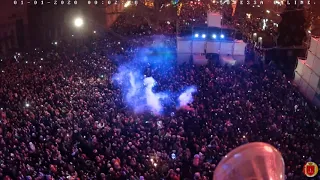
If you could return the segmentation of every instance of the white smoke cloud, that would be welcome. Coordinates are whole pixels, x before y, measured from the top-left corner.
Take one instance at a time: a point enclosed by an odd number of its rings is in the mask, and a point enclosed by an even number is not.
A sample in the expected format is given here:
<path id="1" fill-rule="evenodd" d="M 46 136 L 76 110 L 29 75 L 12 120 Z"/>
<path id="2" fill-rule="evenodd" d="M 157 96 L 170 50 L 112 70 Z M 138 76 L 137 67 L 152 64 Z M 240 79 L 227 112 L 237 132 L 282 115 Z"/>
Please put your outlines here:
<path id="1" fill-rule="evenodd" d="M 193 95 L 192 97 L 193 93 L 195 93 L 197 91 L 196 87 L 192 87 L 194 86 L 188 88 L 178 97 L 179 103 L 179 107 L 187 106 L 189 104 L 193 102 Z"/>

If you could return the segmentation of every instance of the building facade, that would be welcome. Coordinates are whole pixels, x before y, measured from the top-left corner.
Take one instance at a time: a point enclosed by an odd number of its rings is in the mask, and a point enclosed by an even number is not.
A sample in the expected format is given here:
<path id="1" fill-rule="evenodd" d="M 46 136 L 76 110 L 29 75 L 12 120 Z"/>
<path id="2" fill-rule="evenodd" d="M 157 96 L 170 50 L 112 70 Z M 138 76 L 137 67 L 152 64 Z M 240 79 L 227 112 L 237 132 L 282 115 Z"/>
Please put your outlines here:
<path id="1" fill-rule="evenodd" d="M 0 8 L 0 55 L 3 55 L 10 51 L 10 50 L 22 48 L 26 47 L 29 43 L 28 38 L 27 40 L 26 35 L 28 32 L 28 20 L 27 7 L 25 6 L 18 5 L 14 5 L 12 0 L 2 0 Z"/>
<path id="2" fill-rule="evenodd" d="M 14 4 L 13 0 L 2 0 L 0 8 L 0 55 L 6 54 L 15 49 L 25 49 L 37 47 L 44 47 L 51 44 L 54 41 L 60 41 L 60 40 L 87 36 L 100 31 L 103 31 L 111 25 L 116 19 L 118 15 L 123 9 L 124 4 L 116 3 L 108 4 L 108 0 L 100 1 L 100 4 L 89 3 L 86 1 L 77 1 L 77 4 L 40 4 L 35 5 L 31 3 L 18 4 L 21 2 L 19 0 L 17 4 Z M 83 27 L 77 29 L 74 25 L 74 19 L 78 17 L 83 19 L 84 23 Z"/>
<path id="3" fill-rule="evenodd" d="M 110 28 L 112 25 L 117 19 L 121 13 L 125 8 L 125 4 L 121 3 L 114 3 L 108 6 L 106 6 L 105 11 L 106 12 L 105 17 L 105 23 L 107 28 Z M 131 4 L 134 5 L 136 4 Z"/>
<path id="4" fill-rule="evenodd" d="M 41 4 L 41 2 L 35 5 L 32 0 L 28 4 L 26 0 L 22 5 L 20 1 L 6 0 L 2 0 L 0 8 L 0 54 L 5 54 L 14 49 L 22 49 L 40 47 L 44 47 L 51 44 L 56 41 L 67 39 L 86 37 L 95 33 L 101 32 L 111 27 L 112 25 L 126 8 L 125 3 L 119 1 L 110 3 L 110 0 L 96 1 L 91 0 L 85 1 L 76 0 L 69 4 L 61 4 L 61 0 L 57 2 L 60 4 Z M 149 9 L 155 8 L 159 9 L 166 1 L 162 0 L 157 1 L 151 0 L 144 0 L 142 1 L 132 1 L 131 6 L 136 6 L 135 2 L 142 3 L 144 8 L 134 11 L 135 13 L 139 12 L 145 14 L 152 10 Z M 82 18 L 84 22 L 83 26 L 78 28 L 74 26 L 74 19 L 78 17 Z M 17 5 L 13 3 L 17 1 Z"/>
<path id="5" fill-rule="evenodd" d="M 50 44 L 55 41 L 58 41 L 68 39 L 85 37 L 91 35 L 95 32 L 102 30 L 106 28 L 106 10 L 105 5 L 101 4 L 96 5 L 92 4 L 83 1 L 76 4 L 55 6 L 51 5 L 43 6 L 32 6 L 28 8 L 29 28 L 29 36 L 32 40 L 32 45 L 37 47 Z M 74 24 L 74 19 L 79 18 L 83 19 L 84 23 L 82 27 L 76 27 Z"/>
<path id="6" fill-rule="evenodd" d="M 311 37 L 309 50 L 308 48 L 306 57 L 298 58 L 297 66 L 296 67 L 295 72 L 295 76 L 294 80 L 295 84 L 299 87 L 300 91 L 305 95 L 307 99 L 314 103 L 316 106 L 320 107 L 320 45 L 319 37 Z"/>

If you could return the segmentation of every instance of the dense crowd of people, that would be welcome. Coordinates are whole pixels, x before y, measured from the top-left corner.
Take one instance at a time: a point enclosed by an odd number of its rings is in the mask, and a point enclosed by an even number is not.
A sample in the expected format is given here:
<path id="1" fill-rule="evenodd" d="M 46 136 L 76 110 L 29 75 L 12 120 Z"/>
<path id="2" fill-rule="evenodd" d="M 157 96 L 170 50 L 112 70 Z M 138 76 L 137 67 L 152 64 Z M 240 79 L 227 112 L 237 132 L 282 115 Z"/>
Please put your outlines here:
<path id="1" fill-rule="evenodd" d="M 206 13 L 208 8 L 204 3 L 200 2 L 190 2 L 189 4 L 187 3 L 183 4 L 180 9 L 179 12 L 179 19 L 181 26 L 185 26 L 190 27 L 197 25 L 202 25 L 206 23 L 207 13 Z"/>
<path id="2" fill-rule="evenodd" d="M 8 179 L 63 179 L 67 178 L 80 179 L 211 179 L 215 168 L 223 156 L 233 149 L 248 142 L 259 141 L 270 143 L 280 150 L 286 163 L 286 176 L 290 179 L 303 180 L 302 167 L 308 160 L 319 162 L 319 127 L 307 109 L 307 103 L 294 86 L 289 82 L 274 68 L 256 69 L 243 66 L 239 67 L 222 67 L 211 65 L 200 67 L 185 64 L 180 66 L 173 67 L 175 73 L 165 80 L 154 74 L 162 88 L 178 88 L 188 84 L 198 86 L 198 91 L 191 106 L 195 111 L 177 111 L 170 115 L 156 116 L 149 114 L 135 114 L 125 108 L 123 97 L 120 90 L 112 82 L 111 78 L 120 62 L 115 62 L 110 55 L 134 52 L 136 47 L 146 44 L 153 38 L 146 38 L 123 41 L 109 38 L 82 45 L 81 50 L 62 44 L 49 51 L 39 49 L 18 55 L 13 59 L 7 59 L 1 63 L 0 110 L 1 114 L 0 129 L 0 177 Z M 174 46 L 174 39 L 168 40 L 167 45 Z M 130 54 L 122 59 L 130 62 Z"/>
<path id="3" fill-rule="evenodd" d="M 294 85 L 289 81 L 274 67 L 221 66 L 210 64 L 200 67 L 188 64 L 176 65 L 172 67 L 171 75 L 162 76 L 155 71 L 151 71 L 152 76 L 158 81 L 158 90 L 177 89 L 187 85 L 196 85 L 198 90 L 189 110 L 180 110 L 159 116 L 150 113 L 136 114 L 126 107 L 121 90 L 112 82 L 112 77 L 120 64 L 131 60 L 138 48 L 153 43 L 153 38 L 150 34 L 174 30 L 167 27 L 169 23 L 164 22 L 163 28 L 153 32 L 147 22 L 143 20 L 143 25 L 124 25 L 127 18 L 119 19 L 114 25 L 114 31 L 128 37 L 120 38 L 110 34 L 93 39 L 83 44 L 59 43 L 50 49 L 37 49 L 1 59 L 0 67 L 0 179 L 96 179 L 107 180 L 111 179 L 150 180 L 165 179 L 169 180 L 188 179 L 202 180 L 211 179 L 220 160 L 233 149 L 246 143 L 260 141 L 270 143 L 282 153 L 285 163 L 286 178 L 292 180 L 300 180 L 305 178 L 301 168 L 308 161 L 320 162 L 319 152 L 320 146 L 319 126 L 311 114 L 316 110 L 309 110 L 309 104 Z M 192 14 L 193 10 L 185 9 L 181 11 L 183 22 L 189 25 L 196 19 L 204 22 L 205 14 Z M 175 37 L 167 36 L 161 38 L 165 45 L 175 50 Z M 247 47 L 247 54 L 252 54 L 252 47 Z"/>

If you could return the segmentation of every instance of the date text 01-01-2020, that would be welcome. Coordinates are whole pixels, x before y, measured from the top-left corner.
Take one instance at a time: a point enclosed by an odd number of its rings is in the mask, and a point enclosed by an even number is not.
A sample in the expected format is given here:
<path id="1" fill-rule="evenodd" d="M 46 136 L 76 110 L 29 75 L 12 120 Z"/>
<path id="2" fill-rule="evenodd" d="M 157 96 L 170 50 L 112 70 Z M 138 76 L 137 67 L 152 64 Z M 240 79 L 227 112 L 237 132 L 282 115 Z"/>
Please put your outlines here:
<path id="1" fill-rule="evenodd" d="M 23 5 L 27 4 L 34 5 L 43 5 L 47 4 L 60 5 L 77 5 L 79 2 L 79 0 L 41 0 L 13 0 L 13 4 L 16 5 Z M 85 2 L 89 5 L 97 5 L 102 4 L 100 5 L 107 4 L 109 5 L 114 4 L 123 4 L 129 1 L 119 0 L 106 0 L 108 1 L 100 0 L 88 0 Z M 129 0 L 131 3 L 136 5 L 138 4 L 138 0 Z"/>

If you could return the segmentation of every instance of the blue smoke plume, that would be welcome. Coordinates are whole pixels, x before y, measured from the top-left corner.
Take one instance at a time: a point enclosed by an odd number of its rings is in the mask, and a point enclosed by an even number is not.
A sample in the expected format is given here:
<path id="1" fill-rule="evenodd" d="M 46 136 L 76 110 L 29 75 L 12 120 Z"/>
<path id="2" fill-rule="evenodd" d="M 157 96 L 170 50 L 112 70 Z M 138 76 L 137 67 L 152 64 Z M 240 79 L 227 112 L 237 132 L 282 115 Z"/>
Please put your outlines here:
<path id="1" fill-rule="evenodd" d="M 139 48 L 134 56 L 132 61 L 124 63 L 118 67 L 118 72 L 113 77 L 113 81 L 120 87 L 124 96 L 127 106 L 134 110 L 135 113 L 142 113 L 147 111 L 152 112 L 155 114 L 160 114 L 164 111 L 165 107 L 170 106 L 170 103 L 174 102 L 175 106 L 179 108 L 186 106 L 193 101 L 192 94 L 196 92 L 196 86 L 185 87 L 186 90 L 181 93 L 168 91 L 162 92 L 156 92 L 155 88 L 157 84 L 156 80 L 150 75 L 155 73 L 163 80 L 169 78 L 168 74 L 172 73 L 175 58 L 174 55 L 174 50 L 165 45 L 165 37 L 155 37 L 153 44 L 143 48 Z"/>

